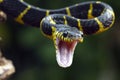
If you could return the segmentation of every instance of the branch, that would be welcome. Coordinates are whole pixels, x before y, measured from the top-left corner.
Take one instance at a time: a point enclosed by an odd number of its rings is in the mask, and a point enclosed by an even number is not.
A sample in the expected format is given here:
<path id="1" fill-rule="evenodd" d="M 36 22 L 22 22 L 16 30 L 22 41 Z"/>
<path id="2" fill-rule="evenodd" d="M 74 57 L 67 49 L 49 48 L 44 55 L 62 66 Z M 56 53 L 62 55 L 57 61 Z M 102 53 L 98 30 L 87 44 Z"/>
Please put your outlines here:
<path id="1" fill-rule="evenodd" d="M 15 72 L 15 69 L 11 60 L 9 60 L 2 56 L 2 53 L 0 51 L 0 80 L 6 80 L 9 76 Z"/>

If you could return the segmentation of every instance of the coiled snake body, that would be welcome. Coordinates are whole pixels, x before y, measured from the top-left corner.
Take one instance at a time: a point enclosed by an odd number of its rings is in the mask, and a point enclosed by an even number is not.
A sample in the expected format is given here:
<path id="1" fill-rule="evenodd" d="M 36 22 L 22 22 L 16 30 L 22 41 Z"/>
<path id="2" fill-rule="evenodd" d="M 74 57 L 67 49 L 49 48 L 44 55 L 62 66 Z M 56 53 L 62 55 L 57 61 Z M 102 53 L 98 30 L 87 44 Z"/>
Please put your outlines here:
<path id="1" fill-rule="evenodd" d="M 73 5 L 73 6 L 53 10 L 43 9 L 33 6 L 27 3 L 22 0 L 0 0 L 0 9 L 6 13 L 6 14 L 11 16 L 16 21 L 22 24 L 28 24 L 36 27 L 40 27 L 41 30 L 44 35 L 50 38 L 54 41 L 54 43 L 56 50 L 56 57 L 58 64 L 62 67 L 69 67 L 72 63 L 73 58 L 74 50 L 78 42 L 82 42 L 83 40 L 83 35 L 89 35 L 99 33 L 104 31 L 108 29 L 113 25 L 115 17 L 112 9 L 108 4 L 98 1 L 93 1 L 85 2 Z"/>

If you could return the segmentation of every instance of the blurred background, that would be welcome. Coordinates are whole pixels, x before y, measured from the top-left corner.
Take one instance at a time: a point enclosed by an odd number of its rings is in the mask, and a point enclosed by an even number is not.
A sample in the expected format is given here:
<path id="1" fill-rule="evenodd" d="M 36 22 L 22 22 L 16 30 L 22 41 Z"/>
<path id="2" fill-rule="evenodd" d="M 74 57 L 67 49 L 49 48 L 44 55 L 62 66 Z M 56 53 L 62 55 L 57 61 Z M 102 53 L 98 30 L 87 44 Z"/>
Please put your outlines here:
<path id="1" fill-rule="evenodd" d="M 2 37 L 2 40 L 0 41 L 0 45 L 3 55 L 8 58 L 12 60 L 16 68 L 16 70 L 15 74 L 11 76 L 8 80 L 120 80 L 120 29 L 119 25 L 120 25 L 119 19 L 120 9 L 120 5 L 119 1 L 109 0 L 101 0 L 111 5 L 113 8 L 115 12 L 116 18 L 115 23 L 112 28 L 102 33 L 97 35 L 93 35 L 84 37 L 84 42 L 78 44 L 75 50 L 74 59 L 72 66 L 68 68 L 64 69 L 58 66 L 57 61 L 56 63 L 55 49 L 52 40 L 47 39 L 49 38 L 44 37 L 40 31 L 40 29 L 25 25 L 22 25 L 9 18 L 8 18 L 7 22 L 0 24 L 0 37 Z M 33 5 L 38 6 L 42 8 L 49 9 L 55 9 L 64 7 L 72 5 L 76 3 L 78 3 L 86 1 L 91 1 L 89 0 L 24 0 L 27 2 Z"/>

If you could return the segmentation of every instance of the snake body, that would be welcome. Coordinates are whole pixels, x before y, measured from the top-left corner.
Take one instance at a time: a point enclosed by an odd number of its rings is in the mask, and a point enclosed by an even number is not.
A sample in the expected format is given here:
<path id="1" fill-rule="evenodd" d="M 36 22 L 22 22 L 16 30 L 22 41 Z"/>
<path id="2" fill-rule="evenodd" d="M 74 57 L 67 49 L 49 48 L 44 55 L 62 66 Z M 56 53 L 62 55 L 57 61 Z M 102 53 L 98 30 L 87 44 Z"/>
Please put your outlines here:
<path id="1" fill-rule="evenodd" d="M 115 18 L 115 17 L 112 7 L 107 4 L 103 2 L 97 1 L 93 1 L 85 2 L 77 4 L 67 7 L 59 9 L 52 10 L 39 8 L 40 7 L 36 7 L 27 3 L 22 0 L 0 0 L 0 9 L 8 15 L 12 17 L 16 21 L 22 24 L 28 24 L 32 26 L 39 27 L 44 35 L 50 38 L 54 41 L 54 43 L 56 50 L 56 55 L 58 64 L 62 67 L 68 67 L 72 64 L 72 60 L 74 52 L 75 47 L 78 42 L 82 42 L 83 40 L 83 35 L 89 35 L 99 33 L 104 31 L 108 29 L 113 25 Z"/>

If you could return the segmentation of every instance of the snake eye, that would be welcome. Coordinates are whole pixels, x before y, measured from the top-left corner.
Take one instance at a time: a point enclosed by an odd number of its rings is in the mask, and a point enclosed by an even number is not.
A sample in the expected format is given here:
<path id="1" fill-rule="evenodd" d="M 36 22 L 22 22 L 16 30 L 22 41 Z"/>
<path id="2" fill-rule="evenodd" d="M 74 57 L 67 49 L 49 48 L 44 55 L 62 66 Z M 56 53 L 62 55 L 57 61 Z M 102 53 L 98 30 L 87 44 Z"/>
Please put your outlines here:
<path id="1" fill-rule="evenodd" d="M 64 35 L 62 36 L 67 37 L 68 33 L 69 32 L 66 32 L 62 34 Z"/>
<path id="2" fill-rule="evenodd" d="M 81 36 L 82 37 L 84 37 L 83 33 Z"/>

